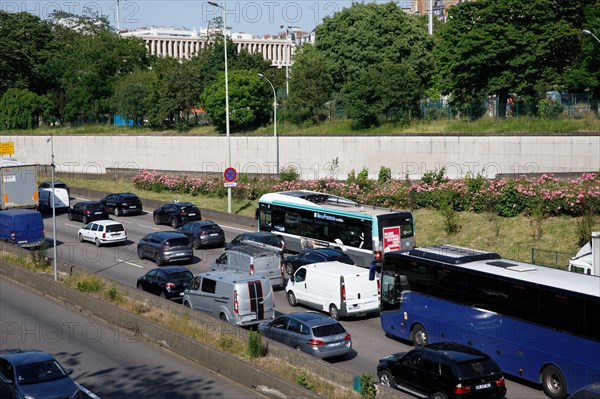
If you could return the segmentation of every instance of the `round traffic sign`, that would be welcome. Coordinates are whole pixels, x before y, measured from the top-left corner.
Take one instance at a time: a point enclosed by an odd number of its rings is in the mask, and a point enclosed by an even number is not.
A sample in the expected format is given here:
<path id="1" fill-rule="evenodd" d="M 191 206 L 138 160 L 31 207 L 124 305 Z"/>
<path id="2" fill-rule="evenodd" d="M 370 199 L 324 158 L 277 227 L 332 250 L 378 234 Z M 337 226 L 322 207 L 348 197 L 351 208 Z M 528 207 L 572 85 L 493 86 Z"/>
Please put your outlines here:
<path id="1" fill-rule="evenodd" d="M 228 167 L 224 172 L 224 179 L 228 182 L 234 182 L 237 178 L 237 173 L 234 167 Z"/>

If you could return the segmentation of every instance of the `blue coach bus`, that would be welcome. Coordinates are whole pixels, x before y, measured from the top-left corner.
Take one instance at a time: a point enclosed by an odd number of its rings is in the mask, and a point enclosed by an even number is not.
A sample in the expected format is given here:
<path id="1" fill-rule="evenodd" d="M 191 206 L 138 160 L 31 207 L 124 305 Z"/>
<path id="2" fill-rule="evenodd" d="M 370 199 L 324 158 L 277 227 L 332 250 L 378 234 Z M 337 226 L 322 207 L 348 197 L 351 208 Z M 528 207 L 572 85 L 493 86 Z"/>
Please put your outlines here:
<path id="1" fill-rule="evenodd" d="M 382 327 L 387 335 L 422 345 L 440 341 L 453 341 L 472 346 L 492 356 L 505 373 L 540 385 L 547 396 L 553 399 L 562 399 L 583 386 L 600 380 L 600 278 L 506 259 L 497 254 L 448 245 L 447 244 L 385 254 L 381 280 L 382 309 L 381 318 Z"/>
<path id="2" fill-rule="evenodd" d="M 358 266 L 367 267 L 375 260 L 380 260 L 383 253 L 399 250 L 407 251 L 415 246 L 413 214 L 411 212 L 359 204 L 346 198 L 307 190 L 300 190 L 265 194 L 260 198 L 257 213 L 259 230 L 276 233 L 284 238 L 286 251 L 295 252 L 315 248 L 338 248 L 350 255 Z"/>

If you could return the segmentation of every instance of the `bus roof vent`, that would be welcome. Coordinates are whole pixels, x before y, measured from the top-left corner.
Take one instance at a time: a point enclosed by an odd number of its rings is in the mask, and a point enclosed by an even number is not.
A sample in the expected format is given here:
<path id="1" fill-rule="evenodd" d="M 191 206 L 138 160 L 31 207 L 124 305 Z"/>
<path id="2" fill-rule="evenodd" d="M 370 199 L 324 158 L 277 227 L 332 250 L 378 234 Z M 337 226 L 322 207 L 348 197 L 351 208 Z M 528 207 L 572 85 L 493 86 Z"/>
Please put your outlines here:
<path id="1" fill-rule="evenodd" d="M 452 264 L 462 264 L 477 261 L 483 261 L 487 260 L 502 259 L 499 254 L 491 252 L 486 252 L 473 249 L 467 248 L 444 244 L 427 247 L 416 248 L 409 251 L 410 255 L 439 261 Z"/>
<path id="2" fill-rule="evenodd" d="M 506 268 L 509 270 L 520 272 L 524 272 L 533 271 L 537 270 L 537 268 L 530 265 L 514 265 L 516 266 L 508 267 Z"/>
<path id="3" fill-rule="evenodd" d="M 518 266 L 517 264 L 508 262 L 503 260 L 501 260 L 497 261 L 487 262 L 488 265 L 490 265 L 505 268 L 509 268 Z"/>

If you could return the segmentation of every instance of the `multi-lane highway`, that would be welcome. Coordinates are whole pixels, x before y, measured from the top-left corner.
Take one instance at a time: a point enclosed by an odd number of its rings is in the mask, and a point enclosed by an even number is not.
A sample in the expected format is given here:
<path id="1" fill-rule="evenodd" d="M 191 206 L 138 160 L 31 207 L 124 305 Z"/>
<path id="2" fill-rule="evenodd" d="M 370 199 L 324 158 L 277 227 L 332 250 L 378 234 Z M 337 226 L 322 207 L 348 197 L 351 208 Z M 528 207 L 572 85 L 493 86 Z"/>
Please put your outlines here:
<path id="1" fill-rule="evenodd" d="M 146 209 L 146 213 L 139 216 L 110 217 L 123 223 L 126 228 L 129 240 L 123 246 L 109 246 L 98 248 L 90 243 L 80 243 L 77 239 L 77 232 L 82 223 L 69 221 L 66 215 L 58 215 L 56 221 L 57 240 L 58 244 L 57 248 L 60 261 L 78 266 L 124 284 L 134 286 L 138 277 L 156 266 L 152 261 L 138 259 L 136 248 L 137 241 L 146 234 L 156 231 L 173 231 L 170 226 L 155 226 L 152 220 L 151 209 Z M 356 353 L 346 358 L 333 361 L 336 366 L 358 376 L 366 372 L 376 373 L 376 366 L 379 359 L 391 353 L 411 349 L 406 345 L 385 337 L 380 325 L 379 318 L 374 316 L 351 320 L 343 320 L 342 323 L 351 334 Z M 213 249 L 209 250 L 195 250 L 194 262 L 185 266 L 195 273 L 209 270 L 211 263 L 222 253 L 222 249 Z M 531 387 L 507 381 L 508 399 L 542 399 L 546 396 L 536 387 Z M 303 309 L 289 307 L 283 290 L 275 293 L 277 312 L 288 313 Z M 215 220 L 224 230 L 228 241 L 243 231 L 247 231 L 246 227 L 225 223 Z M 52 218 L 45 217 L 45 229 L 47 238 L 52 241 Z M 47 252 L 52 256 L 52 251 Z"/>
<path id="2" fill-rule="evenodd" d="M 86 316 L 51 299 L 40 295 L 29 289 L 0 277 L 0 349 L 36 349 L 48 352 L 55 356 L 64 367 L 73 369 L 72 378 L 86 389 L 103 398 L 254 398 L 263 397 L 227 379 L 221 377 L 187 360 L 132 335 L 128 331 L 120 330 L 101 321 Z"/>

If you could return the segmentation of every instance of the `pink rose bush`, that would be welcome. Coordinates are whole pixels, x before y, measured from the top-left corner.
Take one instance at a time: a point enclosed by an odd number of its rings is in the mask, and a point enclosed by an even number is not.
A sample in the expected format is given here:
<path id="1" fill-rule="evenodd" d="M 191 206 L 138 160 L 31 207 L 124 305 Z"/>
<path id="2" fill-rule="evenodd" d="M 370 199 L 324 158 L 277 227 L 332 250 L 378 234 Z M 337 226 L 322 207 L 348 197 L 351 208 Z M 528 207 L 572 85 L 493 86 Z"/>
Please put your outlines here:
<path id="1" fill-rule="evenodd" d="M 344 181 L 329 179 L 284 181 L 270 177 L 250 177 L 241 174 L 237 181 L 238 185 L 232 190 L 235 198 L 253 200 L 268 192 L 299 190 L 309 190 L 323 192 L 351 199 L 362 204 L 394 208 L 414 209 L 419 208 L 438 208 L 441 200 L 451 202 L 451 206 L 458 211 L 481 212 L 488 211 L 507 217 L 523 214 L 528 215 L 535 213 L 550 216 L 566 215 L 579 216 L 591 211 L 598 213 L 600 209 L 600 175 L 596 173 L 586 173 L 575 179 L 561 179 L 548 174 L 537 178 L 528 178 L 524 176 L 513 179 L 503 178 L 487 179 L 479 175 L 475 176 L 469 175 L 462 178 L 452 180 L 445 178 L 438 181 L 416 182 L 400 179 L 393 179 L 384 181 L 351 179 Z M 153 171 L 141 170 L 132 179 L 135 186 L 140 189 L 158 192 L 167 191 L 178 194 L 204 195 L 215 197 L 225 197 L 227 193 L 222 176 L 209 176 L 161 175 Z"/>

